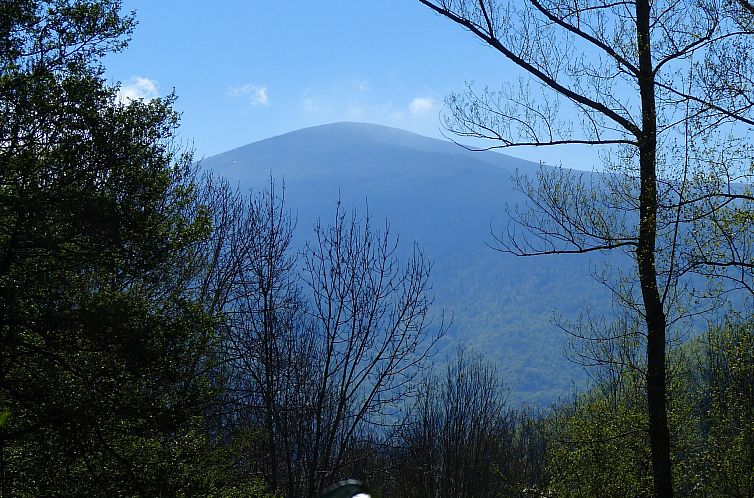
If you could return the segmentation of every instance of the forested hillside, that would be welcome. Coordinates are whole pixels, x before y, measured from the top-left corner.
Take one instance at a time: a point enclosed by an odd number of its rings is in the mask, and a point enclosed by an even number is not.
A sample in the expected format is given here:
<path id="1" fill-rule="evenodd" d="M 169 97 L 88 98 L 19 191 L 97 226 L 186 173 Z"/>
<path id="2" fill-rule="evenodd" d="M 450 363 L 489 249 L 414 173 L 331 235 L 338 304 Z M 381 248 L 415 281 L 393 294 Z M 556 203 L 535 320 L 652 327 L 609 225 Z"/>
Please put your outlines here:
<path id="1" fill-rule="evenodd" d="M 296 218 L 295 240 L 298 249 L 311 236 L 316 220 L 329 221 L 339 200 L 344 211 L 356 210 L 381 226 L 388 222 L 392 233 L 400 237 L 403 249 L 410 250 L 414 242 L 431 262 L 435 315 L 443 312 L 453 321 L 443 342 L 443 354 L 451 353 L 461 342 L 497 361 L 511 391 L 511 403 L 525 402 L 547 404 L 570 392 L 575 382 L 582 383 L 585 377 L 580 367 L 568 361 L 564 353 L 570 337 L 555 325 L 555 317 L 573 320 L 587 311 L 595 316 L 613 317 L 608 291 L 592 275 L 601 273 L 607 263 L 620 267 L 627 261 L 617 255 L 608 260 L 598 254 L 591 258 L 557 255 L 539 259 L 521 258 L 493 250 L 494 236 L 508 230 L 507 211 L 524 202 L 524 196 L 515 190 L 515 174 L 535 176 L 540 166 L 498 153 L 471 152 L 445 141 L 431 139 L 396 129 L 360 123 L 340 123 L 305 129 L 249 145 L 200 161 L 203 169 L 218 173 L 244 189 L 264 189 L 271 179 L 285 187 L 286 204 Z M 593 173 L 579 172 L 588 183 Z"/>

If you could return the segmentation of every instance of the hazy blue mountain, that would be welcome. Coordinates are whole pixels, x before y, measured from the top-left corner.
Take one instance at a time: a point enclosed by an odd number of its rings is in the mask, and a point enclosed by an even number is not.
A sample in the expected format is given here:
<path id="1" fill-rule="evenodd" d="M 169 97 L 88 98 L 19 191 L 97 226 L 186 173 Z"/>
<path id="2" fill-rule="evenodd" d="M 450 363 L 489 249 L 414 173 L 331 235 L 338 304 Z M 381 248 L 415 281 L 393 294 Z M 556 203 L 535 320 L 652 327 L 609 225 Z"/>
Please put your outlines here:
<path id="1" fill-rule="evenodd" d="M 495 152 L 470 152 L 452 143 L 376 125 L 353 123 L 339 123 L 304 129 L 247 145 L 203 160 L 203 166 L 240 183 L 243 188 L 263 189 L 272 175 L 277 181 L 285 180 L 287 203 L 298 216 L 298 231 L 301 241 L 310 236 L 316 219 L 331 220 L 338 197 L 346 208 L 354 207 L 364 213 L 366 204 L 375 223 L 388 219 L 393 233 L 400 234 L 401 246 L 408 249 L 415 240 L 434 262 L 433 277 L 436 307 L 453 316 L 453 325 L 443 345 L 448 352 L 460 341 L 497 360 L 512 390 L 512 401 L 547 402 L 570 391 L 574 382 L 583 379 L 583 372 L 564 358 L 563 347 L 568 337 L 550 322 L 555 310 L 571 317 L 587 306 L 599 312 L 609 310 L 609 299 L 602 287 L 590 278 L 588 259 L 578 256 L 557 256 L 518 258 L 490 250 L 490 227 L 505 227 L 505 204 L 518 202 L 521 196 L 512 189 L 511 176 L 516 170 L 534 172 L 539 165 Z"/>

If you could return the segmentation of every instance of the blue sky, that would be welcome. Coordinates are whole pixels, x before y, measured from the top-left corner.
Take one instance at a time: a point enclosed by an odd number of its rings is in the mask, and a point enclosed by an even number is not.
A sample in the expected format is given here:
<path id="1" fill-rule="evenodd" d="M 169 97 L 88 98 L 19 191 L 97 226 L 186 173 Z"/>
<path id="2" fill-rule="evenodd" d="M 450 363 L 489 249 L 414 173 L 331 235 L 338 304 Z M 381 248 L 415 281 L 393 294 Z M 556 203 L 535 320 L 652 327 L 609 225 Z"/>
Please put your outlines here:
<path id="1" fill-rule="evenodd" d="M 181 0 L 124 0 L 124 10 L 135 10 L 139 24 L 127 51 L 106 58 L 107 76 L 112 82 L 121 81 L 124 94 L 135 96 L 165 95 L 174 89 L 179 98 L 176 108 L 183 113 L 181 137 L 194 143 L 198 157 L 208 156 L 259 140 L 308 126 L 346 120 L 376 123 L 410 130 L 428 136 L 441 137 L 439 117 L 445 94 L 463 90 L 466 81 L 494 87 L 521 74 L 513 66 L 462 29 L 437 16 L 415 0 L 327 0 L 321 3 L 304 0 L 225 0 L 215 3 Z M 592 155 L 583 151 L 506 149 L 507 154 L 572 167 L 584 167 Z"/>

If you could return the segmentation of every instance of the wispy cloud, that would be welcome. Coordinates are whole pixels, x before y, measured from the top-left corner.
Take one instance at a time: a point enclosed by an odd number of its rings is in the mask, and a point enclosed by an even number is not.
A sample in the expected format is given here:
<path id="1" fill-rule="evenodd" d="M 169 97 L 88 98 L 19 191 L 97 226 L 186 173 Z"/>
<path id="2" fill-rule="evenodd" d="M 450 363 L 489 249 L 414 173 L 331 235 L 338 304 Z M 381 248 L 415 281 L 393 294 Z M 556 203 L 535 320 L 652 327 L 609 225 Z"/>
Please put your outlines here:
<path id="1" fill-rule="evenodd" d="M 270 101 L 267 86 L 261 86 L 249 84 L 246 84 L 242 86 L 229 88 L 226 92 L 226 95 L 237 97 L 243 96 L 248 98 L 250 105 L 255 106 L 266 106 L 270 105 Z"/>
<path id="2" fill-rule="evenodd" d="M 390 99 L 384 100 L 380 99 L 379 89 L 365 80 L 357 78 L 353 78 L 334 83 L 328 86 L 310 87 L 304 91 L 299 102 L 299 108 L 304 121 L 309 124 L 318 124 L 339 121 L 358 121 L 375 123 L 407 129 L 431 136 L 437 135 L 438 124 L 438 113 L 442 104 L 436 97 L 432 89 L 419 89 L 399 102 Z"/>
<path id="3" fill-rule="evenodd" d="M 355 82 L 356 87 L 357 87 L 360 92 L 367 92 L 369 89 L 369 81 L 365 79 L 356 79 Z"/>
<path id="4" fill-rule="evenodd" d="M 437 105 L 435 101 L 431 98 L 427 97 L 416 97 L 410 102 L 409 107 L 409 111 L 414 115 L 426 113 L 436 109 Z"/>
<path id="5" fill-rule="evenodd" d="M 129 101 L 144 99 L 145 100 L 150 100 L 159 96 L 158 83 L 157 81 L 144 77 L 139 76 L 135 76 L 130 79 L 128 83 L 122 84 L 118 92 L 118 98 L 120 102 L 126 103 Z"/>
<path id="6" fill-rule="evenodd" d="M 316 99 L 312 97 L 305 97 L 302 102 L 302 106 L 305 113 L 316 113 L 320 111 L 321 107 L 318 103 Z"/>

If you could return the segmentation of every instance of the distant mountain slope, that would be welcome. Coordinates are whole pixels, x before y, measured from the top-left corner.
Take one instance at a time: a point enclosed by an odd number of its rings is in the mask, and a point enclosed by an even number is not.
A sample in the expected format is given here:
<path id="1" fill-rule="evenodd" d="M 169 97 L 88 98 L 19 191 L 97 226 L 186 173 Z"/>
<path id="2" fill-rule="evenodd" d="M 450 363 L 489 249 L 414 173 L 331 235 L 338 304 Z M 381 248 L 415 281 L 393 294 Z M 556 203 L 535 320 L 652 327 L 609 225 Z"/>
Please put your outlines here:
<path id="1" fill-rule="evenodd" d="M 277 181 L 285 180 L 287 204 L 298 214 L 298 230 L 301 241 L 310 236 L 316 218 L 331 219 L 339 196 L 346 208 L 356 207 L 362 213 L 366 204 L 374 221 L 389 219 L 392 233 L 399 233 L 402 247 L 407 248 L 415 240 L 435 263 L 432 276 L 437 306 L 453 316 L 453 326 L 444 347 L 451 350 L 459 340 L 497 360 L 512 389 L 512 401 L 548 402 L 569 391 L 573 383 L 584 375 L 563 357 L 564 334 L 550 323 L 554 310 L 572 316 L 585 307 L 601 311 L 609 310 L 609 301 L 603 289 L 589 277 L 589 260 L 578 256 L 517 258 L 490 250 L 490 226 L 505 227 L 505 204 L 520 202 L 521 196 L 512 189 L 511 176 L 516 170 L 534 172 L 538 165 L 494 152 L 471 152 L 449 142 L 432 139 L 396 129 L 360 123 L 340 123 L 304 129 L 248 145 L 205 159 L 202 164 L 247 188 L 263 189 L 272 175 Z"/>

